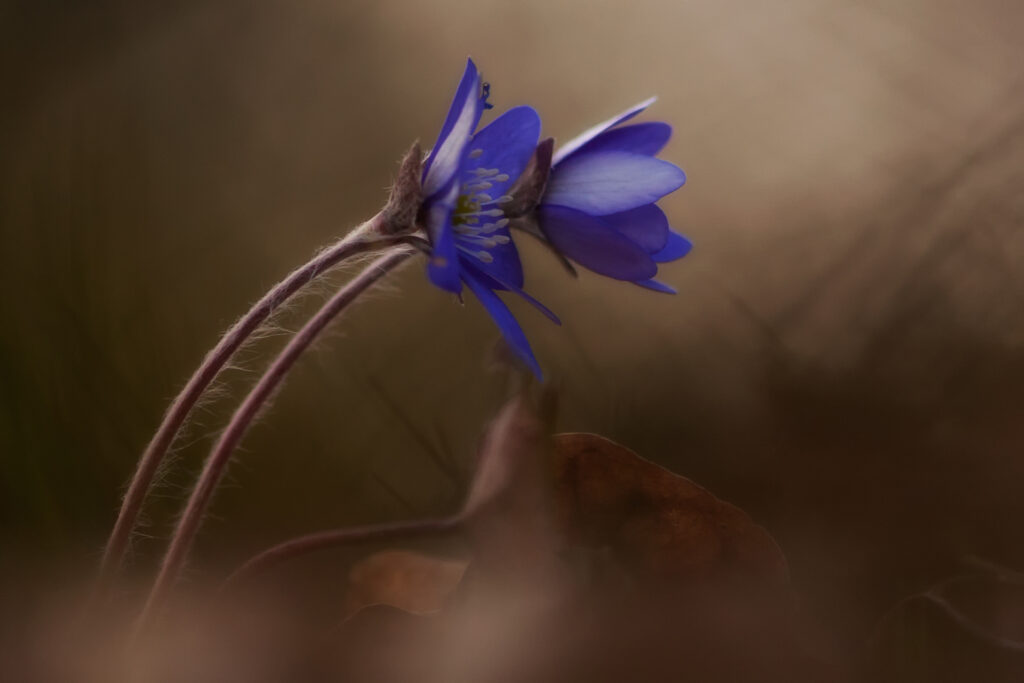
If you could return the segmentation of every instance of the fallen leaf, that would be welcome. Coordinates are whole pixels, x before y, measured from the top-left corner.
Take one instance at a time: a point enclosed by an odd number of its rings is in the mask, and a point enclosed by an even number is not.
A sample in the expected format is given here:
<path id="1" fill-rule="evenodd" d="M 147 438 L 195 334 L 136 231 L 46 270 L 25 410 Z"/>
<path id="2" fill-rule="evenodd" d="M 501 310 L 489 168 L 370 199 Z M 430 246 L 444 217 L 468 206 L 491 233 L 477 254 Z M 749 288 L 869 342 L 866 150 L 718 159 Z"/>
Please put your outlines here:
<path id="1" fill-rule="evenodd" d="M 706 578 L 735 574 L 781 582 L 789 580 L 786 561 L 776 542 L 741 509 L 718 498 L 694 482 L 645 459 L 621 445 L 595 434 L 558 434 L 554 439 L 555 481 L 560 523 L 569 542 L 582 546 L 609 551 L 633 576 L 671 581 Z"/>
<path id="2" fill-rule="evenodd" d="M 365 607 L 373 605 L 388 605 L 410 613 L 421 614 L 438 611 L 460 583 L 468 562 L 454 559 L 443 559 L 409 551 L 389 550 L 371 555 L 354 565 L 349 573 L 345 607 L 345 614 L 350 615 Z"/>

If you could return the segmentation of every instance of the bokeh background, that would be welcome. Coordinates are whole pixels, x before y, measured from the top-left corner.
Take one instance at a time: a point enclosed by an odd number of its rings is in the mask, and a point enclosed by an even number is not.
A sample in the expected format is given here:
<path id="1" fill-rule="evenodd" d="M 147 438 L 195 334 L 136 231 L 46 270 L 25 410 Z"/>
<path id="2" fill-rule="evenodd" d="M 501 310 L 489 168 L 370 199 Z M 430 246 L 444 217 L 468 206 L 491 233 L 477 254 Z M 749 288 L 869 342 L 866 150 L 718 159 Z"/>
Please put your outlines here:
<path id="1" fill-rule="evenodd" d="M 660 96 L 648 117 L 672 122 L 676 133 L 664 155 L 688 171 L 688 185 L 663 203 L 675 227 L 694 239 L 694 253 L 662 271 L 679 296 L 661 296 L 585 273 L 572 281 L 545 250 L 521 239 L 529 290 L 563 317 L 561 329 L 512 301 L 561 400 L 559 429 L 602 432 L 704 485 L 747 511 L 774 534 L 788 557 L 801 604 L 836 657 L 853 657 L 894 602 L 958 571 L 966 557 L 1024 570 L 1024 58 L 1024 6 L 998 0 L 814 0 L 698 2 L 300 0 L 296 2 L 5 2 L 0 10 L 0 494 L 0 569 L 8 608 L 23 601 L 19 578 L 41 571 L 83 572 L 95 562 L 133 465 L 170 399 L 223 329 L 283 274 L 380 207 L 399 157 L 412 140 L 433 141 L 468 53 L 486 73 L 497 109 L 529 102 L 542 113 L 546 133 L 561 140 L 651 94 Z M 427 284 L 416 262 L 347 318 L 304 361 L 245 444 L 196 551 L 200 559 L 229 561 L 291 534 L 338 525 L 436 514 L 457 506 L 480 432 L 505 395 L 505 377 L 487 368 L 497 333 L 476 301 L 462 306 Z M 271 334 L 248 351 L 192 423 L 150 509 L 132 568 L 141 575 L 150 568 L 200 460 L 246 385 L 285 338 Z M 322 287 L 277 320 L 281 332 L 296 328 L 330 289 Z"/>

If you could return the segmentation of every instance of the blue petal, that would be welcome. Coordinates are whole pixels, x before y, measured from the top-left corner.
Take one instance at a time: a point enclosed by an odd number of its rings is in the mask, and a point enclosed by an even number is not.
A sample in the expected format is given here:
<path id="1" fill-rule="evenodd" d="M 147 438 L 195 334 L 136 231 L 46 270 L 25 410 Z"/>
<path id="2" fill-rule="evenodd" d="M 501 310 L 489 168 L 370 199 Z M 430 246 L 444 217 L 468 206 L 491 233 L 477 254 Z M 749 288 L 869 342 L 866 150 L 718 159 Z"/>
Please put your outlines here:
<path id="1" fill-rule="evenodd" d="M 657 253 L 666 246 L 670 232 L 668 220 L 663 211 L 656 204 L 649 204 L 631 210 L 601 217 L 604 221 L 642 248 L 649 254 Z"/>
<path id="2" fill-rule="evenodd" d="M 571 207 L 596 215 L 616 213 L 654 202 L 682 186 L 685 181 L 685 173 L 675 165 L 653 157 L 616 151 L 577 154 L 553 169 L 543 202 Z"/>
<path id="3" fill-rule="evenodd" d="M 612 129 L 601 134 L 579 149 L 579 153 L 598 151 L 623 151 L 652 156 L 657 155 L 664 147 L 672 136 L 672 129 L 669 124 L 662 122 L 645 122 Z"/>
<path id="4" fill-rule="evenodd" d="M 595 272 L 617 279 L 629 281 L 647 280 L 656 274 L 658 268 L 646 251 L 599 218 L 571 208 L 551 205 L 542 205 L 537 212 L 540 227 L 552 245 L 566 257 Z"/>
<path id="5" fill-rule="evenodd" d="M 498 169 L 501 174 L 509 176 L 506 180 L 495 180 L 493 176 L 485 178 L 493 187 L 484 190 L 496 199 L 505 193 L 504 189 L 515 182 L 529 163 L 537 145 L 541 128 L 541 121 L 537 112 L 530 106 L 520 106 L 507 111 L 474 135 L 467 149 L 467 159 L 463 164 L 462 183 L 470 184 L 479 179 L 475 172 L 479 169 Z"/>
<path id="6" fill-rule="evenodd" d="M 594 126 L 562 146 L 553 158 L 552 163 L 557 164 L 582 147 L 600 134 L 636 116 L 656 101 L 657 97 L 652 97 L 601 123 Z"/>
<path id="7" fill-rule="evenodd" d="M 510 230 L 506 227 L 494 231 L 490 236 L 502 236 L 510 238 L 507 244 L 486 248 L 464 236 L 456 234 L 455 239 L 457 246 L 462 247 L 460 257 L 464 263 L 470 263 L 478 269 L 501 283 L 508 285 L 508 289 L 517 289 L 522 287 L 524 283 L 523 270 L 518 252 L 511 240 Z M 488 263 L 464 252 L 474 252 L 485 251 L 490 254 L 492 261 Z"/>
<path id="8" fill-rule="evenodd" d="M 445 193 L 435 201 L 427 205 L 426 226 L 432 249 L 427 269 L 430 280 L 437 286 L 445 290 L 457 293 L 461 291 L 461 287 L 455 238 L 451 222 L 452 214 L 458 190 L 457 185 L 451 181 Z"/>
<path id="9" fill-rule="evenodd" d="M 650 257 L 657 263 L 663 263 L 673 261 L 681 258 L 688 254 L 692 248 L 692 242 L 685 237 L 670 230 L 667 243 L 663 249 Z"/>
<path id="10" fill-rule="evenodd" d="M 673 288 L 663 283 L 653 280 L 647 280 L 643 281 L 638 281 L 633 284 L 655 291 L 668 294 L 677 294 L 677 291 Z"/>
<path id="11" fill-rule="evenodd" d="M 467 66 L 435 145 L 425 163 L 423 177 L 423 186 L 424 196 L 430 198 L 443 189 L 457 175 L 464 151 L 478 123 L 483 111 L 480 76 L 475 64 L 469 59 Z"/>
<path id="12" fill-rule="evenodd" d="M 479 268 L 479 262 L 463 258 L 461 264 L 464 272 L 468 270 L 478 280 L 492 290 L 511 291 L 517 294 L 533 306 L 540 312 L 557 325 L 562 324 L 558 316 L 545 306 L 518 286 L 513 285 L 506 281 L 501 281 L 493 276 L 483 272 Z"/>
<path id="13" fill-rule="evenodd" d="M 555 324 L 561 326 L 562 323 L 559 317 L 552 311 L 539 301 L 521 289 L 514 290 L 514 292 L 530 304 L 551 321 Z"/>
<path id="14" fill-rule="evenodd" d="M 525 334 L 504 302 L 489 288 L 469 272 L 465 271 L 463 276 L 468 287 L 476 295 L 497 325 L 506 341 L 516 353 L 528 366 L 538 379 L 542 379 L 542 373 L 531 349 Z"/>

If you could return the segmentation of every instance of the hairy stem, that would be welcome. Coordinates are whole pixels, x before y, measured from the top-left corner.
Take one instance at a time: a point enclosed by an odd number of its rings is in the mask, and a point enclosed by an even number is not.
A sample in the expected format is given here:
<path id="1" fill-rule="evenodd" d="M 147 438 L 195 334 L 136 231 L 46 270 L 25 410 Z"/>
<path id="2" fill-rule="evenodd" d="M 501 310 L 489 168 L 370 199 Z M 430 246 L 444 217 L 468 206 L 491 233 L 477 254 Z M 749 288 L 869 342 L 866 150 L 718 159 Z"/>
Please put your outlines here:
<path id="1" fill-rule="evenodd" d="M 224 334 L 214 349 L 210 351 L 170 406 L 157 430 L 142 455 L 129 485 L 100 563 L 96 587 L 101 593 L 120 567 L 144 500 L 167 452 L 181 427 L 205 390 L 236 351 L 271 314 L 308 283 L 338 263 L 353 255 L 377 248 L 393 240 L 373 239 L 379 233 L 383 219 L 379 214 L 365 223 L 297 269 L 276 285 Z"/>
<path id="2" fill-rule="evenodd" d="M 366 542 L 394 541 L 398 539 L 418 538 L 448 534 L 458 530 L 463 520 L 460 515 L 444 518 L 398 522 L 339 529 L 317 532 L 291 539 L 267 549 L 252 557 L 232 573 L 224 582 L 223 588 L 227 588 L 281 563 L 316 551 Z"/>
<path id="3" fill-rule="evenodd" d="M 415 253 L 410 247 L 402 246 L 393 249 L 373 262 L 368 267 L 336 293 L 292 339 L 271 364 L 238 408 L 208 458 L 173 535 L 139 622 L 142 629 L 158 609 L 164 597 L 175 581 L 196 535 L 206 510 L 236 447 L 259 412 L 300 356 L 331 321 L 360 295 L 388 273 Z"/>

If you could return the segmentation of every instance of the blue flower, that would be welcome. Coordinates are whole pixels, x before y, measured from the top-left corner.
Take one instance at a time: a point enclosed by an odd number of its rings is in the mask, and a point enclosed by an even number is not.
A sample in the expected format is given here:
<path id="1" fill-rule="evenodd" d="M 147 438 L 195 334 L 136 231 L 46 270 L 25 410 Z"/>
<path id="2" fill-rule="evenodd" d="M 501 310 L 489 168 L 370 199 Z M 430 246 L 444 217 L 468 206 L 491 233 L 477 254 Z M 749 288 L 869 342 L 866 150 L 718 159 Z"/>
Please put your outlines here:
<path id="1" fill-rule="evenodd" d="M 481 130 L 474 132 L 486 107 L 489 85 L 483 82 L 475 65 L 470 59 L 436 143 L 424 164 L 422 183 L 424 202 L 420 212 L 432 247 L 427 273 L 434 285 L 459 295 L 464 283 L 481 302 L 497 324 L 507 342 L 539 378 L 541 372 L 524 333 L 508 308 L 495 292 L 505 290 L 519 294 L 557 323 L 557 317 L 523 291 L 523 272 L 518 253 L 509 233 L 509 223 L 502 206 L 509 201 L 507 193 L 530 162 L 540 134 L 540 118 L 534 109 L 524 106 L 510 109 Z"/>
<path id="2" fill-rule="evenodd" d="M 621 126 L 653 104 L 654 97 L 588 130 L 562 147 L 554 156 L 546 188 L 536 212 L 538 226 L 551 245 L 562 255 L 595 272 L 662 292 L 675 293 L 672 288 L 654 280 L 659 264 L 683 258 L 692 248 L 690 241 L 670 229 L 667 218 L 655 202 L 684 185 L 686 175 L 675 165 L 655 157 L 671 137 L 672 128 L 663 122 L 647 122 Z"/>

